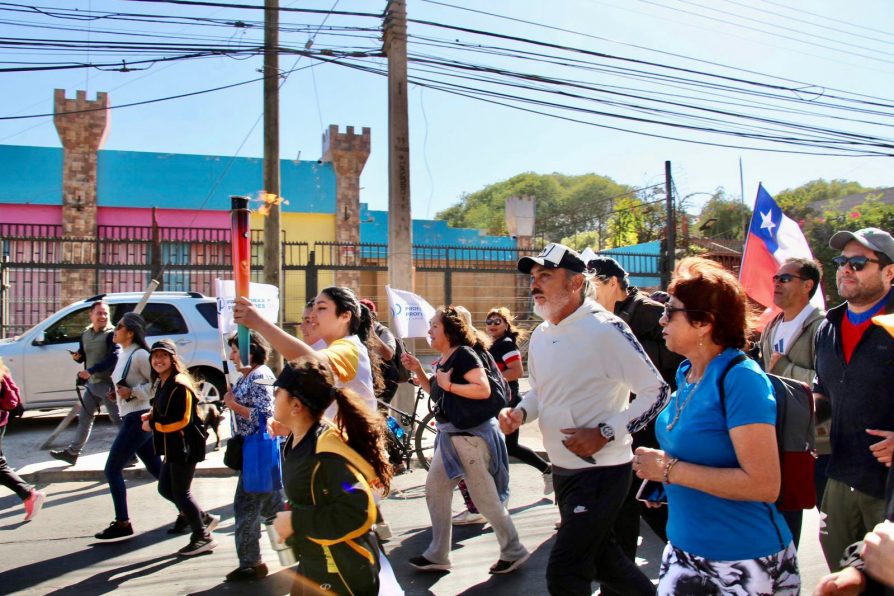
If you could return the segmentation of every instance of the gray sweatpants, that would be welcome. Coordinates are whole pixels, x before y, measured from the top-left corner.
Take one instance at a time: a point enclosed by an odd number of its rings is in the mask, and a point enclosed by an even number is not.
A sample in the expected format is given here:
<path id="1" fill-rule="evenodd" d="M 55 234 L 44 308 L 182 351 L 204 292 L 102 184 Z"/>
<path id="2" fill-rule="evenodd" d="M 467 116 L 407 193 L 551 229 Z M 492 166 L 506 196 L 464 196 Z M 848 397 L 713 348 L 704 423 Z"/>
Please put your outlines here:
<path id="1" fill-rule="evenodd" d="M 111 419 L 115 425 L 119 426 L 121 421 L 116 401 L 108 400 L 106 396 L 112 385 L 108 384 L 96 384 L 88 383 L 82 392 L 82 397 L 85 407 L 81 407 L 78 416 L 78 423 L 76 435 L 67 449 L 72 455 L 79 455 L 87 442 L 91 433 L 95 418 L 101 405 L 105 405 Z"/>
<path id="2" fill-rule="evenodd" d="M 488 471 L 491 456 L 486 443 L 482 438 L 467 436 L 452 436 L 451 440 L 464 468 L 464 477 L 467 488 L 477 508 L 492 526 L 500 547 L 500 559 L 513 562 L 528 553 L 520 542 L 509 512 L 499 498 L 493 478 Z M 436 449 L 426 481 L 426 500 L 432 524 L 432 541 L 422 556 L 433 563 L 446 564 L 450 562 L 450 548 L 452 533 L 452 514 L 451 509 L 452 495 L 460 479 L 451 480 L 446 473 L 440 451 Z"/>

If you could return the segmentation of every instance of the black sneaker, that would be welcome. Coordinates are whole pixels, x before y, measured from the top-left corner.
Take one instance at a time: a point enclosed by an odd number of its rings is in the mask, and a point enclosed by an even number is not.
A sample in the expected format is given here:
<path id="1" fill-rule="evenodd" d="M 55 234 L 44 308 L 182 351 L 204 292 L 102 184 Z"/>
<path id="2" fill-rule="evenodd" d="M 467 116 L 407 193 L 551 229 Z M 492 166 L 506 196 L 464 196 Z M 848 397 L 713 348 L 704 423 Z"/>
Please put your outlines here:
<path id="1" fill-rule="evenodd" d="M 95 538 L 101 540 L 113 540 L 132 536 L 134 532 L 131 524 L 127 521 L 123 526 L 116 521 L 112 521 L 110 525 L 100 532 L 95 534 Z"/>
<path id="2" fill-rule="evenodd" d="M 218 545 L 209 535 L 207 536 L 192 537 L 188 545 L 178 550 L 178 554 L 184 556 L 193 556 L 213 550 Z"/>
<path id="3" fill-rule="evenodd" d="M 233 582 L 252 581 L 260 579 L 268 575 L 268 568 L 264 563 L 260 563 L 259 565 L 247 567 L 241 567 L 234 570 L 226 575 L 225 580 L 227 582 Z"/>
<path id="4" fill-rule="evenodd" d="M 73 454 L 65 448 L 61 450 L 52 450 L 49 452 L 52 457 L 58 460 L 63 461 L 73 466 L 77 463 L 78 455 Z"/>
<path id="5" fill-rule="evenodd" d="M 125 468 L 129 468 L 134 467 L 138 464 L 138 459 L 136 455 L 133 455 L 125 465 Z"/>
<path id="6" fill-rule="evenodd" d="M 172 527 L 167 530 L 167 534 L 182 534 L 189 530 L 190 528 L 189 522 L 185 516 L 179 513 Z"/>
<path id="7" fill-rule="evenodd" d="M 530 553 L 526 553 L 521 557 L 513 561 L 509 561 L 500 559 L 489 570 L 489 574 L 506 574 L 512 572 L 526 562 L 530 558 Z"/>
<path id="8" fill-rule="evenodd" d="M 447 571 L 451 568 L 451 564 L 438 564 L 431 561 L 422 556 L 417 556 L 408 560 L 409 564 L 418 570 L 423 571 Z"/>
<path id="9" fill-rule="evenodd" d="M 210 534 L 218 525 L 220 523 L 221 517 L 216 515 L 211 514 L 205 511 L 202 516 L 202 521 L 205 527 L 206 532 Z"/>

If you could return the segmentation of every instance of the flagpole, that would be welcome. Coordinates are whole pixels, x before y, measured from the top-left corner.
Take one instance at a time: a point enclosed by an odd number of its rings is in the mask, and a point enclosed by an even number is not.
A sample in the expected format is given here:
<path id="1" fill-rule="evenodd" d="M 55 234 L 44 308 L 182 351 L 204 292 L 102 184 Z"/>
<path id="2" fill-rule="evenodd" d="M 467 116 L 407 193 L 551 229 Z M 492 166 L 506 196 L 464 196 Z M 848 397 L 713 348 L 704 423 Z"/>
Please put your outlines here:
<path id="1" fill-rule="evenodd" d="M 749 231 L 753 222 L 753 220 L 757 211 L 755 208 L 749 221 L 748 226 L 744 231 L 745 240 L 742 252 L 742 258 L 740 263 L 739 280 L 742 281 L 742 273 L 743 269 L 742 265 L 744 265 L 746 252 L 748 248 L 749 236 L 750 236 Z M 762 186 L 762 182 L 759 182 L 758 195 Z M 755 200 L 755 207 L 756 207 L 756 198 Z"/>

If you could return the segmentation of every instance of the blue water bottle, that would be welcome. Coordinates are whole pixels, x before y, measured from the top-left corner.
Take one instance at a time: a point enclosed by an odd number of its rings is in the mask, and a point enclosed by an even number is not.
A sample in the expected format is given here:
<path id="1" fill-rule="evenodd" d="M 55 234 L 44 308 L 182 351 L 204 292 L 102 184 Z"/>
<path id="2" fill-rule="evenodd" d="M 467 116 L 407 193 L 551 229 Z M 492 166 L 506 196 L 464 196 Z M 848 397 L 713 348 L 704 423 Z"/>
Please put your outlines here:
<path id="1" fill-rule="evenodd" d="M 404 437 L 405 433 L 403 429 L 393 416 L 388 415 L 386 418 L 387 425 L 389 429 L 396 438 L 400 440 Z"/>

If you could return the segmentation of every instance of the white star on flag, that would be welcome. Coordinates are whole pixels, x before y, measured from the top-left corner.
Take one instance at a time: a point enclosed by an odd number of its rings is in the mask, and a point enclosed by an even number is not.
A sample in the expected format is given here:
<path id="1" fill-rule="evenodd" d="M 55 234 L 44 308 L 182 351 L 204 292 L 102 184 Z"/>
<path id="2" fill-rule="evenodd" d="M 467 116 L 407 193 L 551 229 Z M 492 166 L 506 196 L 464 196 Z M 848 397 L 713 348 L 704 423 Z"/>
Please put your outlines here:
<path id="1" fill-rule="evenodd" d="M 768 234 L 772 236 L 772 231 L 776 224 L 774 224 L 771 218 L 772 210 L 765 213 L 761 212 L 762 222 L 760 228 L 768 230 Z"/>

